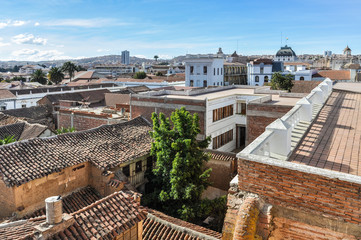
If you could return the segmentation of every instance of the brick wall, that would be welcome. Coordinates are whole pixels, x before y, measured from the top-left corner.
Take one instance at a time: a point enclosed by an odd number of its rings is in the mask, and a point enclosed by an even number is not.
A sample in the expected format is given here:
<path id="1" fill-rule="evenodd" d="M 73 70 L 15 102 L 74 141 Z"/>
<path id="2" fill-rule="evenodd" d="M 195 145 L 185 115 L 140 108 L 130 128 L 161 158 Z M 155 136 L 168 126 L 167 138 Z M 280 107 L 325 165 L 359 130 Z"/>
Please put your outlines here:
<path id="1" fill-rule="evenodd" d="M 358 239 L 354 236 L 350 235 L 333 231 L 329 229 L 314 226 L 297 221 L 295 221 L 285 218 L 273 218 L 274 230 L 268 240 L 288 239 L 309 240 L 311 239 L 316 240 L 339 240 L 341 239 L 354 240 Z"/>
<path id="2" fill-rule="evenodd" d="M 224 161 L 211 159 L 211 160 L 206 163 L 206 168 L 212 168 L 212 172 L 211 172 L 209 180 L 212 184 L 213 187 L 218 188 L 225 191 L 228 191 L 229 187 L 230 187 L 229 184 L 232 179 L 233 176 L 235 176 L 234 171 L 234 164 L 232 164 L 232 161 Z"/>
<path id="3" fill-rule="evenodd" d="M 59 113 L 59 120 L 58 127 L 70 128 L 71 126 L 71 119 L 73 119 L 73 126 L 76 130 L 77 131 L 81 131 L 86 130 L 107 124 L 113 124 L 121 122 L 120 120 L 113 119 L 109 119 L 105 116 L 100 116 L 93 114 L 80 113 L 74 112 L 72 117 L 71 115 L 71 111 L 65 110 L 60 110 Z"/>
<path id="4" fill-rule="evenodd" d="M 201 134 L 203 134 L 205 129 L 205 110 L 206 105 L 205 101 L 195 101 L 187 99 L 172 99 L 166 98 L 168 99 L 160 98 L 138 98 L 132 96 L 131 103 L 131 114 L 132 118 L 137 118 L 135 117 L 141 116 L 145 117 L 148 121 L 152 123 L 151 116 L 153 112 L 160 113 L 160 112 L 165 113 L 166 117 L 170 117 L 172 112 L 177 108 L 179 109 L 182 105 L 192 114 L 197 113 L 199 117 L 199 122 L 201 130 Z M 200 107 L 205 109 L 200 111 L 189 110 L 193 107 Z"/>
<path id="5" fill-rule="evenodd" d="M 240 159 L 239 158 L 238 162 L 239 190 L 257 194 L 268 203 L 277 206 L 288 209 L 296 210 L 308 214 L 312 214 L 316 216 L 322 216 L 324 219 L 336 222 L 339 229 L 345 229 L 361 236 L 361 185 L 336 179 L 330 178 L 266 164 Z M 343 226 L 347 224 L 346 228 Z"/>
<path id="6" fill-rule="evenodd" d="M 268 104 L 249 104 L 247 107 L 247 144 L 251 143 L 254 140 L 264 132 L 267 126 L 278 118 L 280 118 L 290 110 L 293 106 L 274 105 Z"/>

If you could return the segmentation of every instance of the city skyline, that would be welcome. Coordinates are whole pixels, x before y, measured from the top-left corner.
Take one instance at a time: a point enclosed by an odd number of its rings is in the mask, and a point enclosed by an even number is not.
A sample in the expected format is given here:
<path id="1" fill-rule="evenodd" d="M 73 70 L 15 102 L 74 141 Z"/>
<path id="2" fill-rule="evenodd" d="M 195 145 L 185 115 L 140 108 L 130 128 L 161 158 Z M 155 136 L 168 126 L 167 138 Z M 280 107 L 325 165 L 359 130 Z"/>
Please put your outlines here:
<path id="1" fill-rule="evenodd" d="M 190 53 L 215 53 L 220 46 L 226 54 L 236 50 L 242 55 L 265 54 L 274 55 L 281 45 L 281 35 L 283 44 L 288 43 L 297 54 L 321 54 L 326 50 L 330 50 L 334 53 L 341 54 L 344 47 L 350 46 L 354 54 L 361 53 L 361 33 L 357 32 L 357 24 L 361 19 L 358 13 L 361 3 L 354 0 L 339 1 L 307 0 L 300 2 L 279 1 L 275 2 L 264 1 L 250 2 L 228 1 L 224 2 L 214 1 L 191 1 L 171 2 L 160 0 L 128 1 L 124 3 L 113 1 L 91 1 L 71 0 L 42 2 L 38 0 L 32 1 L 8 1 L 2 4 L 3 13 L 0 19 L 0 61 L 14 60 L 35 61 L 58 59 L 72 59 L 114 54 L 120 55 L 121 51 L 129 49 L 131 56 L 151 58 L 156 54 L 161 58 L 169 58 Z"/>

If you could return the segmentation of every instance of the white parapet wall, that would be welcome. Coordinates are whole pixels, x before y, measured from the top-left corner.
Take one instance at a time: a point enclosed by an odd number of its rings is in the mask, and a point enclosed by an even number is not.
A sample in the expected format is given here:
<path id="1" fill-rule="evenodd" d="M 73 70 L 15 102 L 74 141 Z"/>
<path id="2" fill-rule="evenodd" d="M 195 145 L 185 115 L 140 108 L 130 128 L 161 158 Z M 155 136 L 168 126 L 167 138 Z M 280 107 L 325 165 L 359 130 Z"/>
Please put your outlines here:
<path id="1" fill-rule="evenodd" d="M 291 149 L 291 133 L 300 121 L 308 122 L 312 122 L 314 117 L 316 116 L 332 92 L 332 82 L 330 79 L 326 79 L 321 83 L 307 96 L 298 101 L 294 107 L 281 118 L 276 120 L 266 127 L 266 131 L 257 138 L 242 151 L 239 154 L 240 157 L 246 157 L 250 155 L 265 157 L 270 157 L 274 159 L 285 160 L 289 157 L 292 152 Z"/>

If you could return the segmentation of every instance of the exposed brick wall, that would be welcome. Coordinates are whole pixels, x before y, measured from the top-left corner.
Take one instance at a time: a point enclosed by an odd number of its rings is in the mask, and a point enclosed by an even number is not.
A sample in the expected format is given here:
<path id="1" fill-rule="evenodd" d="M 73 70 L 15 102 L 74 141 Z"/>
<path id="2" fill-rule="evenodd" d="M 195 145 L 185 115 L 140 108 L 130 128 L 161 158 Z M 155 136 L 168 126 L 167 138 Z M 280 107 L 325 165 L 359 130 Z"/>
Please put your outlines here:
<path id="1" fill-rule="evenodd" d="M 318 175 L 306 173 L 270 165 L 239 159 L 238 164 L 239 188 L 241 190 L 258 194 L 268 203 L 279 206 L 304 212 L 322 216 L 331 219 L 353 224 L 361 225 L 361 185 L 344 181 L 329 178 Z"/>
<path id="2" fill-rule="evenodd" d="M 232 179 L 233 175 L 234 177 L 234 172 L 232 168 L 233 166 L 232 161 L 226 161 L 214 160 L 212 159 L 206 163 L 206 168 L 212 168 L 212 171 L 210 175 L 209 180 L 212 184 L 213 187 L 218 188 L 225 191 L 228 191 L 229 187 L 230 187 L 229 184 Z"/>
<path id="3" fill-rule="evenodd" d="M 264 132 L 266 127 L 271 123 L 285 114 L 293 107 L 291 106 L 276 105 L 266 104 L 249 104 L 247 107 L 247 112 L 252 112 L 252 114 L 247 114 L 247 143 L 249 144 Z"/>
<path id="4" fill-rule="evenodd" d="M 268 240 L 288 239 L 311 240 L 309 239 L 318 240 L 338 240 L 343 239 L 352 240 L 356 240 L 357 238 L 353 236 L 346 234 L 333 231 L 329 229 L 319 227 L 306 224 L 298 221 L 294 221 L 289 219 L 276 217 L 278 218 L 273 218 L 274 230 Z"/>
<path id="5" fill-rule="evenodd" d="M 121 121 L 114 119 L 109 119 L 108 120 L 106 116 L 102 116 L 80 113 L 74 113 L 73 116 L 73 126 L 76 130 L 77 131 L 81 131 L 86 130 L 107 124 L 113 124 L 118 123 Z M 59 120 L 58 127 L 70 128 L 71 126 L 71 112 L 66 110 L 60 110 L 59 113 Z"/>
<path id="6" fill-rule="evenodd" d="M 205 108 L 206 104 L 205 101 L 193 101 L 185 99 L 178 99 L 148 98 L 140 99 L 132 97 L 131 102 L 131 114 L 132 118 L 137 118 L 135 117 L 141 116 L 145 117 L 148 121 L 152 123 L 151 116 L 153 112 L 161 113 L 159 112 L 165 113 L 166 117 L 170 117 L 172 112 L 176 109 L 171 105 L 178 104 L 183 106 L 192 114 L 197 113 L 199 117 L 199 122 L 201 130 L 201 134 L 204 134 L 205 126 L 205 111 L 192 111 L 186 108 L 189 106 L 199 106 Z M 155 103 L 164 104 L 168 105 L 167 107 L 147 106 L 146 103 Z M 138 102 L 146 105 L 143 106 L 137 106 L 136 103 Z"/>

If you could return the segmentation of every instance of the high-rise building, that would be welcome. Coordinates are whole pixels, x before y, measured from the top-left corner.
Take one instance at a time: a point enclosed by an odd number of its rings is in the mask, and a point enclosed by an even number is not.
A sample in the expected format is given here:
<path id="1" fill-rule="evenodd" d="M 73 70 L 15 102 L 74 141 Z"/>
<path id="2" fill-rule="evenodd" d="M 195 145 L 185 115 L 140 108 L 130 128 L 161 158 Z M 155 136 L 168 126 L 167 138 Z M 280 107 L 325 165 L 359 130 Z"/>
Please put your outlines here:
<path id="1" fill-rule="evenodd" d="M 129 65 L 130 63 L 130 57 L 129 53 L 130 55 L 129 51 L 125 50 L 126 51 L 122 51 L 121 56 L 121 63 L 124 64 Z"/>

